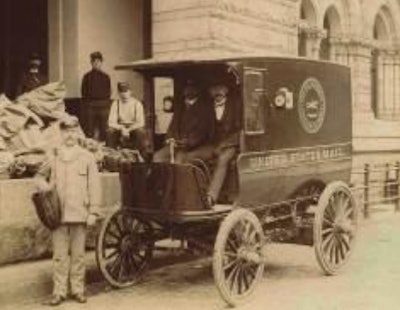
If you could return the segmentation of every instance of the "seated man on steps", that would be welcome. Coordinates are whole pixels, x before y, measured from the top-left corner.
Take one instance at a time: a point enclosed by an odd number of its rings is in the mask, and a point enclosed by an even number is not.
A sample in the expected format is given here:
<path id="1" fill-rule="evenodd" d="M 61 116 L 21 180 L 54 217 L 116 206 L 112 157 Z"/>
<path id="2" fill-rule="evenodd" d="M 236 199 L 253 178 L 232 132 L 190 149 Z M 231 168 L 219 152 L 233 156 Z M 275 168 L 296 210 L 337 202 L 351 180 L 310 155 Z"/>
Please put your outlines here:
<path id="1" fill-rule="evenodd" d="M 111 107 L 108 122 L 108 126 L 106 138 L 106 145 L 113 148 L 124 147 L 131 147 L 139 150 L 143 157 L 145 150 L 145 123 L 143 107 L 141 102 L 135 98 L 131 96 L 131 92 L 128 84 L 124 82 L 120 82 L 118 85 L 118 89 L 119 99 L 114 101 Z"/>
<path id="2" fill-rule="evenodd" d="M 212 137 L 211 142 L 206 144 L 187 154 L 186 159 L 188 161 L 198 158 L 206 161 L 210 159 L 216 159 L 217 163 L 211 181 L 208 191 L 208 196 L 209 204 L 212 205 L 217 202 L 227 171 L 229 162 L 233 159 L 237 151 L 239 144 L 240 128 L 240 124 L 233 101 L 228 98 L 229 90 L 227 86 L 222 83 L 215 83 L 210 89 L 210 94 L 213 101 L 213 108 Z"/>

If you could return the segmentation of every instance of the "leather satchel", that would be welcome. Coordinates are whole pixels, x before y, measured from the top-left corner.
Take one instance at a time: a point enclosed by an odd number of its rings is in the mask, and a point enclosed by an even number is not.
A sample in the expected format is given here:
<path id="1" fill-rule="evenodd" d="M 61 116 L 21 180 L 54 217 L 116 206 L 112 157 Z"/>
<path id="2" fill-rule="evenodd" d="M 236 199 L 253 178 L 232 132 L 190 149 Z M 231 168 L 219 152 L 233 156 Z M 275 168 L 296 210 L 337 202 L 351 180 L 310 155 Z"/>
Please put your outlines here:
<path id="1" fill-rule="evenodd" d="M 55 188 L 48 191 L 41 191 L 35 192 L 32 196 L 32 200 L 35 206 L 36 212 L 38 217 L 44 226 L 51 230 L 55 230 L 60 226 L 61 222 L 62 213 L 60 200 L 56 190 Z"/>

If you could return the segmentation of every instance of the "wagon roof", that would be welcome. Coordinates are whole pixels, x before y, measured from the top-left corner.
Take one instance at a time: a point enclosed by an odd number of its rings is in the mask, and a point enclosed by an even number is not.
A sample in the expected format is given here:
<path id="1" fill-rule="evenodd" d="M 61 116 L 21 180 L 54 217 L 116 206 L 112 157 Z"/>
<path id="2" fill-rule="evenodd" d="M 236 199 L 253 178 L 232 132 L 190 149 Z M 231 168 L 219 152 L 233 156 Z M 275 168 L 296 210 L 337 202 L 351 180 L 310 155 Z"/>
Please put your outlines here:
<path id="1" fill-rule="evenodd" d="M 271 55 L 257 55 L 252 54 L 248 55 L 232 56 L 223 55 L 188 57 L 152 58 L 146 59 L 123 63 L 115 66 L 115 70 L 125 70 L 150 71 L 160 69 L 171 69 L 175 67 L 182 67 L 200 64 L 230 64 L 255 61 L 256 62 L 273 59 L 280 60 L 292 60 L 323 63 L 334 65 L 343 66 L 338 64 L 334 64 L 330 62 L 299 57 L 293 56 Z"/>

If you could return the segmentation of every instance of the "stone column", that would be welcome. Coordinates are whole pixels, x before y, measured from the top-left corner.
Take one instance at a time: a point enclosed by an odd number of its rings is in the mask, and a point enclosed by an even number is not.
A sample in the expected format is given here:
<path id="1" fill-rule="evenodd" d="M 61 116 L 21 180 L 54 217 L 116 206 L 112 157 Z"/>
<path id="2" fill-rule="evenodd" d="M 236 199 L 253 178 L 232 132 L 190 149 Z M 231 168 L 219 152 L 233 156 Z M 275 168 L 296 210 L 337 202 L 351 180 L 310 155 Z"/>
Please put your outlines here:
<path id="1" fill-rule="evenodd" d="M 331 61 L 332 61 L 345 65 L 349 65 L 349 55 L 348 46 L 349 40 L 346 38 L 340 37 L 336 37 L 334 38 L 330 38 L 331 52 Z"/>
<path id="2" fill-rule="evenodd" d="M 396 119 L 400 119 L 400 86 L 399 88 L 400 82 L 400 51 L 397 49 L 394 56 L 394 114 L 396 118 Z"/>
<path id="3" fill-rule="evenodd" d="M 371 81 L 372 77 L 371 73 L 372 65 L 372 59 L 371 55 L 372 51 L 372 47 L 369 42 L 359 41 L 349 41 L 347 44 L 349 64 L 352 70 L 352 80 L 353 102 L 353 118 L 356 123 L 358 119 L 365 120 L 370 120 L 374 119 L 374 114 L 372 108 L 372 95 L 371 91 L 372 85 Z"/>
<path id="4" fill-rule="evenodd" d="M 319 59 L 319 55 L 321 40 L 326 37 L 326 31 L 322 29 L 320 29 L 316 27 L 308 26 L 309 25 L 303 23 L 299 25 L 299 31 L 304 34 L 306 42 L 305 41 L 306 49 L 306 57 L 315 59 Z"/>
<path id="5" fill-rule="evenodd" d="M 397 105 L 398 89 L 397 84 L 398 80 L 397 59 L 397 53 L 394 49 L 381 48 L 374 51 L 376 59 L 375 67 L 377 71 L 378 81 L 376 86 L 377 96 L 377 118 L 381 119 L 390 120 L 397 119 L 396 113 Z"/>

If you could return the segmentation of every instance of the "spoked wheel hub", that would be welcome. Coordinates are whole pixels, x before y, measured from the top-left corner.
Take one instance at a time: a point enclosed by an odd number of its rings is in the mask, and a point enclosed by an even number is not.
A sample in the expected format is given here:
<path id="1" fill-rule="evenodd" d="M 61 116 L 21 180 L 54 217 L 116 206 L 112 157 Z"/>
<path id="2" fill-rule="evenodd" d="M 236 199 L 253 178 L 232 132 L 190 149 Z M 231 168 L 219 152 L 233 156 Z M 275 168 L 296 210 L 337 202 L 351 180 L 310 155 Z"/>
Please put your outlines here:
<path id="1" fill-rule="evenodd" d="M 260 264 L 262 262 L 262 258 L 259 252 L 255 251 L 253 248 L 241 247 L 238 251 L 237 258 L 239 262 L 240 263 L 246 265 L 256 264 Z"/>
<path id="2" fill-rule="evenodd" d="M 214 248 L 213 263 L 213 271 L 215 283 L 222 297 L 229 305 L 234 306 L 247 298 L 252 293 L 263 274 L 264 266 L 263 256 L 264 236 L 259 220 L 254 214 L 247 210 L 243 209 L 237 209 L 227 216 L 221 224 L 218 232 Z"/>
<path id="3" fill-rule="evenodd" d="M 322 194 L 319 201 L 316 215 L 314 221 L 314 246 L 316 255 L 318 262 L 325 273 L 329 275 L 337 273 L 340 269 L 346 265 L 353 251 L 357 229 L 357 221 L 358 215 L 356 205 L 350 190 L 344 182 L 335 182 L 328 185 Z"/>
<path id="4" fill-rule="evenodd" d="M 125 209 L 121 209 L 110 215 L 104 222 L 97 241 L 96 256 L 98 265 L 105 279 L 113 286 L 119 288 L 126 287 L 132 285 L 138 281 L 147 267 L 153 251 L 153 231 L 150 224 L 138 218 L 130 211 Z"/>

